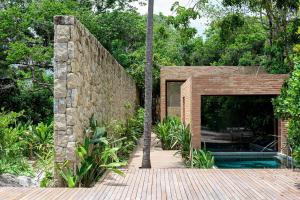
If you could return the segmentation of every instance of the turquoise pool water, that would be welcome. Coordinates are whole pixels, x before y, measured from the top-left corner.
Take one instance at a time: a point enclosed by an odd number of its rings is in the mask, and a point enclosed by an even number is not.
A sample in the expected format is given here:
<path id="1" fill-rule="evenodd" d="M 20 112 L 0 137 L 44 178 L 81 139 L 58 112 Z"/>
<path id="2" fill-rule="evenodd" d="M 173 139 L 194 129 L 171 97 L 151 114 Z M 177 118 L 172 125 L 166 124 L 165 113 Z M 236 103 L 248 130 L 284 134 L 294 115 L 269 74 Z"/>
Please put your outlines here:
<path id="1" fill-rule="evenodd" d="M 230 169 L 237 169 L 246 168 L 250 169 L 259 168 L 282 168 L 282 165 L 278 159 L 274 158 L 264 158 L 260 159 L 256 158 L 228 158 L 224 159 L 220 158 L 216 158 L 215 163 L 215 164 L 217 168 Z"/>

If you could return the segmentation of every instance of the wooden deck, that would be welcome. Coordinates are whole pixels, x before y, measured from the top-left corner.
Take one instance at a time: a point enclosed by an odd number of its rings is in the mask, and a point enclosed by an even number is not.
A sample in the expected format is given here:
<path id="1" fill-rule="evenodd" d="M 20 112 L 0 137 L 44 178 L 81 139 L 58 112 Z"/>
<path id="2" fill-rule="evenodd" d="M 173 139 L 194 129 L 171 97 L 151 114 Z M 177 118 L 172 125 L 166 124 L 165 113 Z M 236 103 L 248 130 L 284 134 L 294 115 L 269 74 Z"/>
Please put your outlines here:
<path id="1" fill-rule="evenodd" d="M 125 171 L 127 176 L 121 177 L 114 174 L 108 174 L 103 181 L 92 188 L 73 189 L 61 188 L 38 189 L 30 188 L 0 188 L 0 199 L 4 200 L 23 199 L 21 200 L 56 199 L 64 199 L 62 200 L 72 199 L 76 200 L 83 199 L 141 199 L 199 199 L 217 200 L 252 199 L 256 200 L 261 199 L 269 200 L 274 199 L 278 200 L 283 199 L 295 200 L 300 199 L 300 172 L 294 172 L 290 170 L 282 169 L 241 169 L 237 170 L 229 169 L 212 169 L 208 170 L 194 169 L 136 169 L 132 168 Z"/>

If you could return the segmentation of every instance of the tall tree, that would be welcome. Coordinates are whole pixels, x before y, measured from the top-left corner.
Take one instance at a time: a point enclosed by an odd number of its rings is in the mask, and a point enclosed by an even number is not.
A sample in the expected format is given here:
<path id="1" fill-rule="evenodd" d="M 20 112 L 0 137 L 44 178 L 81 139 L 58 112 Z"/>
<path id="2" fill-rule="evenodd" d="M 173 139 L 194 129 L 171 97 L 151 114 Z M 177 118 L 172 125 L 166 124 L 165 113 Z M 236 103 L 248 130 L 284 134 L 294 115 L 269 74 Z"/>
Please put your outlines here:
<path id="1" fill-rule="evenodd" d="M 150 152 L 151 144 L 151 137 L 152 115 L 152 77 L 153 55 L 153 14 L 154 0 L 149 0 L 148 3 L 148 10 L 147 27 L 146 48 L 146 55 L 145 76 L 145 107 L 144 128 L 144 140 L 143 155 L 142 164 L 141 168 L 151 168 Z"/>

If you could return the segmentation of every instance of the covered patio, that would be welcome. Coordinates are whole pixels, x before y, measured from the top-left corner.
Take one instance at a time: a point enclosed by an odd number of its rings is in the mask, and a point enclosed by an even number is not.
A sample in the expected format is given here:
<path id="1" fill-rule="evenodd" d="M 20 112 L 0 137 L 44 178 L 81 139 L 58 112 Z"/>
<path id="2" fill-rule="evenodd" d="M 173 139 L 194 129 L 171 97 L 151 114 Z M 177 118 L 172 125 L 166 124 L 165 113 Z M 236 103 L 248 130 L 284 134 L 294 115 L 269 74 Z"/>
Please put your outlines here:
<path id="1" fill-rule="evenodd" d="M 161 119 L 163 119 L 167 116 L 178 115 L 183 122 L 190 125 L 192 134 L 192 144 L 194 148 L 201 148 L 201 96 L 210 95 L 218 95 L 222 96 L 227 95 L 247 96 L 248 95 L 270 95 L 275 96 L 279 95 L 283 84 L 288 75 L 284 74 L 269 74 L 258 67 L 218 67 L 207 66 L 202 67 L 161 67 Z M 286 146 L 286 137 L 287 131 L 285 126 L 286 122 L 279 119 L 278 122 L 278 151 L 284 151 L 283 147 Z"/>

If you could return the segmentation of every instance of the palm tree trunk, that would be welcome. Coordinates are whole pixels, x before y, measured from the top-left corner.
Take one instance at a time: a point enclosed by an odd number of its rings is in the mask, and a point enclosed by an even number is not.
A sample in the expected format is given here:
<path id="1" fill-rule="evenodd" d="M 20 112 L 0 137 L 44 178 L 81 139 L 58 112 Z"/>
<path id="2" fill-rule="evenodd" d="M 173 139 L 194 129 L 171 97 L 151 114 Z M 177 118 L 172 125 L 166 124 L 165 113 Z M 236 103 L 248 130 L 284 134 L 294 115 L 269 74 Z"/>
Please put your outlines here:
<path id="1" fill-rule="evenodd" d="M 154 0 L 149 0 L 148 3 L 148 11 L 147 28 L 146 49 L 146 55 L 145 76 L 145 105 L 144 126 L 144 140 L 143 155 L 142 164 L 141 168 L 151 168 L 150 152 L 151 144 L 151 137 L 152 115 L 152 80 L 153 50 L 153 14 Z"/>

